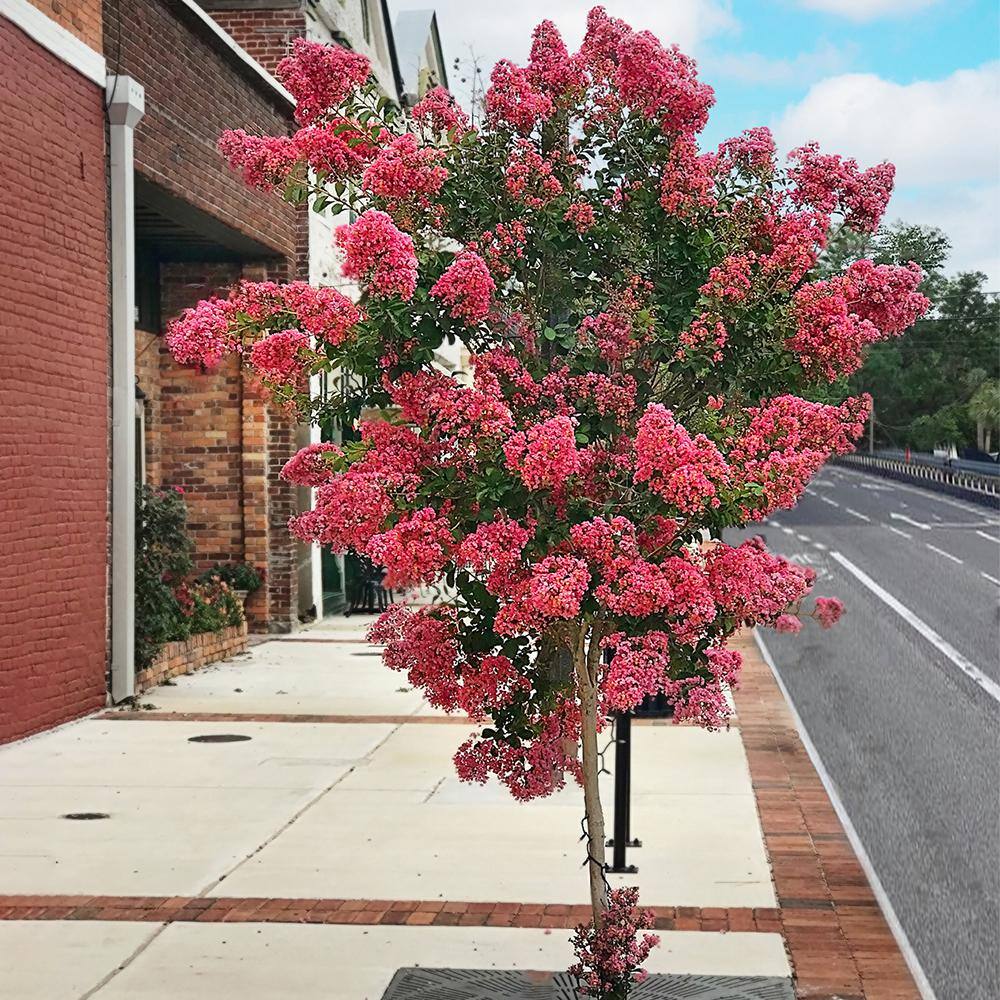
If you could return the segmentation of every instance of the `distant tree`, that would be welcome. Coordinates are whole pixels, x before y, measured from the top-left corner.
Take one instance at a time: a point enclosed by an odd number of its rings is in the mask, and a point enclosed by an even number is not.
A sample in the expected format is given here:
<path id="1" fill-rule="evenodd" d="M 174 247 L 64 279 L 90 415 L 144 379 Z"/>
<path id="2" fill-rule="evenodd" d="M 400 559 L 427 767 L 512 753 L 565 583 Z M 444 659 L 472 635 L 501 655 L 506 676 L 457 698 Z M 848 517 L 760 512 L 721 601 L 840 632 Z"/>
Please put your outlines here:
<path id="1" fill-rule="evenodd" d="M 983 383 L 1000 378 L 1000 353 L 997 349 L 998 303 L 987 291 L 985 274 L 968 271 L 948 278 L 943 272 L 951 246 L 948 237 L 938 228 L 899 222 L 866 234 L 843 226 L 833 235 L 815 270 L 821 276 L 838 273 L 855 260 L 866 257 L 880 264 L 896 265 L 914 260 L 926 273 L 919 290 L 935 304 L 933 310 L 914 325 L 907 337 L 873 344 L 866 367 L 853 375 L 849 383 L 851 393 L 870 392 L 874 401 L 876 442 L 883 446 L 908 446 L 924 451 L 943 444 L 982 447 L 983 433 L 970 409 L 971 400 Z"/>
<path id="2" fill-rule="evenodd" d="M 981 383 L 969 402 L 968 408 L 969 416 L 976 424 L 977 447 L 988 452 L 992 451 L 992 432 L 1000 426 L 1000 380 L 988 379 Z"/>

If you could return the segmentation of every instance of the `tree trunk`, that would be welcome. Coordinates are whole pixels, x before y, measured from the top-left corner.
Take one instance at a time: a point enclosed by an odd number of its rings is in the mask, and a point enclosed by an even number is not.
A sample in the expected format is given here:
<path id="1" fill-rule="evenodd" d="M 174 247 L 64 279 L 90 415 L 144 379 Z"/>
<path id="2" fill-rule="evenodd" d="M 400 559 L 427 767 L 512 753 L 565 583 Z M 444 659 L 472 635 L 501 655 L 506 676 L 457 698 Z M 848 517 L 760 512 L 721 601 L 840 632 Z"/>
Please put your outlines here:
<path id="1" fill-rule="evenodd" d="M 588 662 L 598 659 L 580 641 L 574 654 L 581 709 L 582 768 L 588 845 L 588 868 L 591 902 L 595 927 L 601 927 L 608 902 L 604 870 L 605 862 L 605 824 L 599 789 L 599 759 L 597 737 L 598 712 L 596 679 Z M 596 646 L 597 639 L 592 634 L 590 642 Z"/>

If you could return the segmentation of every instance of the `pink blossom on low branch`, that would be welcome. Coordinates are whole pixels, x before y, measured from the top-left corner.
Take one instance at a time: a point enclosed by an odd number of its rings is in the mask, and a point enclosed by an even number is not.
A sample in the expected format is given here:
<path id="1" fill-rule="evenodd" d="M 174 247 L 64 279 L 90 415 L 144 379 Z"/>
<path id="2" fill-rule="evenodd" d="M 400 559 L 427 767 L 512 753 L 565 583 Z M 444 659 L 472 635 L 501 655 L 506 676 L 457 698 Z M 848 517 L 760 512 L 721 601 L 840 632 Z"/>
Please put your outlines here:
<path id="1" fill-rule="evenodd" d="M 572 939 L 576 961 L 568 971 L 576 978 L 580 995 L 597 998 L 627 996 L 627 990 L 634 983 L 642 982 L 647 976 L 641 965 L 660 940 L 655 934 L 646 934 L 639 938 L 637 933 L 654 927 L 653 911 L 637 909 L 638 889 L 634 887 L 611 889 L 608 908 L 601 925 L 598 929 L 592 924 L 578 926 Z"/>
<path id="2" fill-rule="evenodd" d="M 481 572 L 505 562 L 519 559 L 521 552 L 531 537 L 532 532 L 511 518 L 498 514 L 493 521 L 480 524 L 475 530 L 464 538 L 458 546 L 457 554 L 459 563 Z"/>
<path id="3" fill-rule="evenodd" d="M 360 174 L 377 153 L 379 148 L 362 128 L 345 121 L 334 121 L 320 125 L 312 125 L 299 129 L 292 138 L 293 146 L 300 160 L 304 160 L 314 170 L 333 178 L 352 178 Z"/>
<path id="4" fill-rule="evenodd" d="M 564 215 L 564 220 L 573 224 L 578 233 L 583 234 L 594 225 L 596 218 L 594 210 L 592 206 L 586 202 L 574 202 L 566 211 Z"/>
<path id="5" fill-rule="evenodd" d="M 356 325 L 362 320 L 362 312 L 355 303 L 332 287 L 315 287 L 303 282 L 293 282 L 281 287 L 281 294 L 285 308 L 294 314 L 302 329 L 324 343 L 334 346 L 342 344 L 354 334 Z"/>
<path id="6" fill-rule="evenodd" d="M 676 138 L 672 145 L 670 155 L 662 170 L 660 184 L 660 204 L 667 214 L 684 218 L 689 218 L 718 205 L 715 190 L 715 177 L 718 166 L 718 158 L 713 154 L 698 154 L 697 144 L 693 136 L 683 135 Z"/>
<path id="7" fill-rule="evenodd" d="M 775 630 L 779 632 L 795 634 L 801 630 L 802 626 L 801 620 L 793 614 L 782 614 L 775 620 L 774 625 Z"/>
<path id="8" fill-rule="evenodd" d="M 830 628 L 838 622 L 844 613 L 844 604 L 837 598 L 818 597 L 815 601 L 813 615 L 823 628 Z"/>
<path id="9" fill-rule="evenodd" d="M 405 300 L 411 299 L 416 286 L 418 266 L 412 238 L 397 228 L 387 213 L 372 209 L 361 215 L 356 222 L 337 228 L 337 241 L 345 252 L 343 271 L 346 276 L 367 282 L 375 295 L 386 297 L 397 296 Z"/>
<path id="10" fill-rule="evenodd" d="M 288 482 L 302 486 L 317 487 L 331 481 L 335 474 L 328 463 L 327 457 L 335 459 L 343 458 L 342 448 L 331 442 L 318 442 L 309 445 L 299 451 L 285 463 L 280 473 L 281 478 Z"/>
<path id="11" fill-rule="evenodd" d="M 488 267 L 478 254 L 468 250 L 460 253 L 431 288 L 430 295 L 438 299 L 446 306 L 451 317 L 472 325 L 482 322 L 489 315 L 496 286 Z"/>
<path id="12" fill-rule="evenodd" d="M 574 426 L 570 417 L 558 416 L 531 426 L 525 431 L 512 435 L 503 448 L 508 466 L 519 475 L 524 484 L 530 489 L 561 487 L 569 477 L 577 473 L 580 468 L 580 458 L 576 445 Z"/>
<path id="13" fill-rule="evenodd" d="M 296 37 L 292 44 L 292 52 L 278 63 L 277 76 L 296 99 L 295 116 L 299 124 L 308 125 L 338 107 L 350 92 L 366 82 L 370 68 L 369 59 L 341 45 L 327 45 Z"/>
<path id="14" fill-rule="evenodd" d="M 635 443 L 636 459 L 635 482 L 648 483 L 652 490 L 685 513 L 693 513 L 718 504 L 718 491 L 728 483 L 729 471 L 719 449 L 702 434 L 692 438 L 685 428 L 675 421 L 672 412 L 660 404 L 651 404 L 638 422 Z"/>

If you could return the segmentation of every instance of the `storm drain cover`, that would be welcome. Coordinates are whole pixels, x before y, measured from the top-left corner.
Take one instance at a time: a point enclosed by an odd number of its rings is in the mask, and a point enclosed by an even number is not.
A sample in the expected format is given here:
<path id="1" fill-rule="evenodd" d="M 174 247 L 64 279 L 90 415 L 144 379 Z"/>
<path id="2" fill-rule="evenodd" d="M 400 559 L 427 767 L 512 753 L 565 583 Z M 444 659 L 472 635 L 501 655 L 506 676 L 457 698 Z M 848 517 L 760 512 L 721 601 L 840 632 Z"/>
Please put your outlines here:
<path id="1" fill-rule="evenodd" d="M 398 970 L 381 1000 L 579 1000 L 573 978 L 566 973 L 538 973 L 508 970 L 480 970 L 407 968 Z M 778 977 L 739 977 L 654 974 L 632 990 L 633 1000 L 795 1000 L 791 980 Z"/>
<path id="2" fill-rule="evenodd" d="M 187 740 L 190 742 L 199 743 L 228 743 L 248 741 L 253 738 L 247 735 L 231 734 L 208 734 L 191 737 Z"/>
<path id="3" fill-rule="evenodd" d="M 110 818 L 110 814 L 99 812 L 74 812 L 62 815 L 61 818 L 69 820 L 100 820 Z"/>

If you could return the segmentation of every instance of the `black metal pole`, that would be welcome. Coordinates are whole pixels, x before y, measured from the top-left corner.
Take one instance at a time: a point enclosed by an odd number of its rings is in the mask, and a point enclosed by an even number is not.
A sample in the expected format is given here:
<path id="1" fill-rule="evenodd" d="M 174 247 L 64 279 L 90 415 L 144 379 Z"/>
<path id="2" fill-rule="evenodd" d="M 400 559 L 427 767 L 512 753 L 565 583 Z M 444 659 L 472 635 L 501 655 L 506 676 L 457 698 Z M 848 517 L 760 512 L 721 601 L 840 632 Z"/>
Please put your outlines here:
<path id="1" fill-rule="evenodd" d="M 638 871 L 637 866 L 627 864 L 626 849 L 630 846 L 641 846 L 638 841 L 630 841 L 630 768 L 631 746 L 631 715 L 627 713 L 616 713 L 615 722 L 615 780 L 613 837 L 607 844 L 613 848 L 612 864 L 606 868 L 611 873 L 634 873 Z"/>

